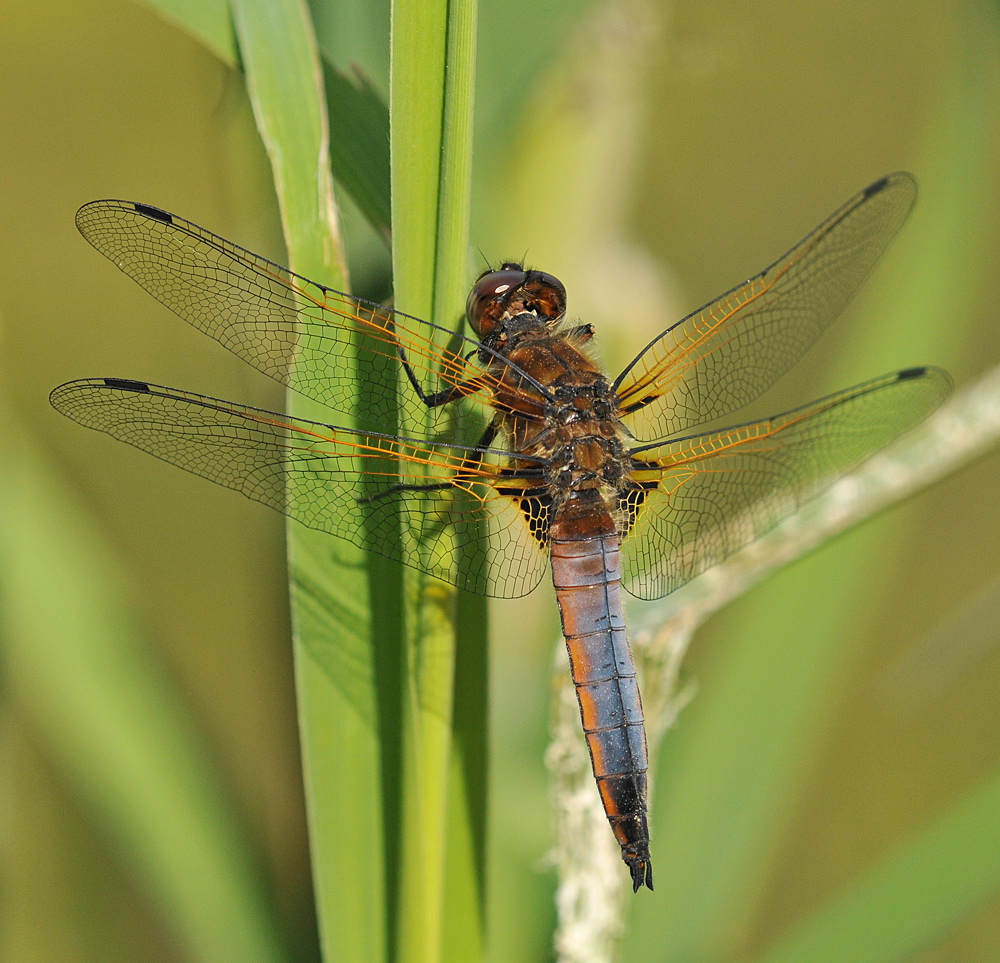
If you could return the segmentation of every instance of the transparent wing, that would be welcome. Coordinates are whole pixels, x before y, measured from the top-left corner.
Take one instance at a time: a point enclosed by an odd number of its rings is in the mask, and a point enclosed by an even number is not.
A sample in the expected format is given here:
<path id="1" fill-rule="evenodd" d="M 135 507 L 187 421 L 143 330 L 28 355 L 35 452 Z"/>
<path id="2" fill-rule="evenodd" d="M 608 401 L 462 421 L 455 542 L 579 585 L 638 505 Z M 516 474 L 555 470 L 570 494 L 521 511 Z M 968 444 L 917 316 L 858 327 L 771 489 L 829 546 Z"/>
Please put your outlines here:
<path id="1" fill-rule="evenodd" d="M 633 451 L 635 488 L 621 495 L 626 531 L 623 543 L 623 582 L 630 593 L 645 599 L 661 598 L 762 535 L 803 503 L 925 418 L 949 394 L 951 383 L 947 374 L 937 368 L 918 368 L 888 375 L 769 419 Z"/>
<path id="2" fill-rule="evenodd" d="M 91 201 L 79 210 L 75 221 L 84 238 L 128 276 L 174 312 L 262 372 L 331 407 L 349 414 L 366 427 L 393 432 L 397 429 L 398 407 L 426 420 L 426 408 L 414 392 L 396 392 L 401 348 L 426 395 L 461 388 L 475 402 L 489 406 L 498 381 L 475 356 L 480 343 L 460 337 L 457 349 L 443 346 L 454 334 L 429 323 L 315 283 L 176 216 L 146 205 L 116 200 Z M 363 404 L 357 400 L 360 380 L 366 384 Z"/>
<path id="3" fill-rule="evenodd" d="M 312 528 L 322 530 L 476 593 L 512 598 L 530 592 L 548 566 L 547 531 L 537 520 L 545 517 L 530 468 L 519 473 L 505 467 L 506 454 L 349 430 L 160 386 L 119 379 L 86 379 L 63 384 L 49 396 L 54 408 L 81 424 L 96 429 L 277 510 Z"/>
<path id="4" fill-rule="evenodd" d="M 769 268 L 672 326 L 654 340 L 630 364 L 615 382 L 625 423 L 639 441 L 653 441 L 683 432 L 739 409 L 761 395 L 808 350 L 843 309 L 904 222 L 916 198 L 916 183 L 910 174 L 898 173 L 885 177 L 857 195 Z"/>

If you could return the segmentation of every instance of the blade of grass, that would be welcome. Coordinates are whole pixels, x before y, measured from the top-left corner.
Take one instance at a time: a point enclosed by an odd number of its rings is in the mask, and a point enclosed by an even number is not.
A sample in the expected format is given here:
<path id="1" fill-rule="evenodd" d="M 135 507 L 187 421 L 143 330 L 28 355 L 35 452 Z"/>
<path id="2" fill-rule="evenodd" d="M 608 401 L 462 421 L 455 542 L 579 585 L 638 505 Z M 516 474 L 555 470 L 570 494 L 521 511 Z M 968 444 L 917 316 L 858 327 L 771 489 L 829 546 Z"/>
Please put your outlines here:
<path id="1" fill-rule="evenodd" d="M 388 107 L 364 76 L 358 75 L 353 79 L 343 73 L 324 57 L 323 65 L 330 134 L 330 149 L 333 174 L 339 183 L 350 195 L 366 218 L 389 244 L 391 221 L 390 194 L 389 117 Z"/>
<path id="2" fill-rule="evenodd" d="M 830 902 L 760 956 L 755 963 L 788 963 L 805 960 L 815 963 L 903 963 L 943 938 L 951 928 L 1000 890 L 1000 771 L 989 781 L 910 842 L 881 862 L 863 879 Z"/>
<path id="3" fill-rule="evenodd" d="M 385 732 L 378 727 L 385 698 L 374 632 L 384 632 L 378 643 L 388 653 L 395 651 L 390 603 L 373 618 L 369 601 L 370 580 L 381 573 L 390 598 L 392 578 L 360 550 L 291 524 L 288 531 L 298 699 L 317 909 L 325 959 L 368 962 L 384 960 L 389 946 L 385 849 L 392 809 L 372 804 L 384 798 Z M 237 0 L 233 5 L 234 19 L 255 117 L 271 161 L 290 260 L 295 270 L 344 291 L 347 286 L 330 174 L 327 119 L 322 70 L 306 6 L 299 0 Z M 321 409 L 290 392 L 289 406 L 296 414 L 322 418 Z"/>
<path id="4" fill-rule="evenodd" d="M 479 961 L 484 953 L 488 716 L 488 625 L 486 597 L 459 591 L 455 605 L 455 662 L 452 728 L 452 776 L 450 784 L 442 960 Z M 472 177 L 473 121 L 475 100 L 478 0 L 449 2 L 441 163 L 435 291 L 435 316 L 443 327 L 456 323 L 461 331 L 468 285 L 468 262 Z M 456 562 L 457 567 L 477 567 L 482 524 L 478 535 L 469 529 L 466 542 L 459 541 L 458 552 L 470 560 Z"/>
<path id="5" fill-rule="evenodd" d="M 5 683 L 41 734 L 45 748 L 68 777 L 95 822 L 117 843 L 128 865 L 151 894 L 188 958 L 206 963 L 239 960 L 256 963 L 278 963 L 288 958 L 245 836 L 229 806 L 187 712 L 162 669 L 149 656 L 119 588 L 128 582 L 112 552 L 56 481 L 57 470 L 43 462 L 8 413 L 0 412 L 0 449 L 5 453 L 0 473 L 0 619 Z"/>
<path id="6" fill-rule="evenodd" d="M 487 831 L 489 680 L 488 651 L 488 612 L 486 598 L 462 592 L 457 597 L 455 691 L 454 701 L 452 766 L 449 799 L 449 832 L 446 877 L 443 961 L 477 961 L 483 958 L 486 921 L 486 847 Z"/>
<path id="7" fill-rule="evenodd" d="M 329 166 L 329 135 L 321 64 L 305 5 L 294 0 L 268 3 L 258 0 L 236 0 L 232 6 L 248 88 L 258 127 L 272 165 L 289 253 L 302 269 L 324 274 L 326 281 L 340 289 L 347 288 L 347 275 L 340 243 L 332 181 Z"/>
<path id="8" fill-rule="evenodd" d="M 353 80 L 324 56 L 322 61 L 328 110 L 330 164 L 334 177 L 355 202 L 363 214 L 388 243 L 390 224 L 389 133 L 388 107 L 373 86 L 359 72 Z M 143 0 L 164 18 L 190 33 L 228 66 L 236 68 L 240 63 L 228 0 L 215 0 L 207 3 L 188 0 Z"/>
<path id="9" fill-rule="evenodd" d="M 416 574 L 407 573 L 407 674 L 404 698 L 403 841 L 399 917 L 399 960 L 437 961 L 447 945 L 449 958 L 478 959 L 481 943 L 482 840 L 484 791 L 466 778 L 456 785 L 453 780 L 486 761 L 470 755 L 485 745 L 485 706 L 473 703 L 485 690 L 485 660 L 470 656 L 457 696 L 464 725 L 461 742 L 452 744 L 455 693 L 455 592 Z M 395 0 L 392 9 L 390 102 L 392 174 L 393 260 L 396 304 L 403 310 L 450 328 L 461 314 L 465 295 L 471 174 L 471 127 L 474 85 L 476 6 L 472 0 L 423 2 L 419 0 Z M 485 648 L 485 610 L 465 601 L 475 614 L 463 632 L 462 645 L 482 652 Z M 451 881 L 448 918 L 449 939 L 443 940 L 446 867 Z M 405 427 L 427 431 L 430 421 Z M 457 939 L 459 923 L 466 928 Z"/>

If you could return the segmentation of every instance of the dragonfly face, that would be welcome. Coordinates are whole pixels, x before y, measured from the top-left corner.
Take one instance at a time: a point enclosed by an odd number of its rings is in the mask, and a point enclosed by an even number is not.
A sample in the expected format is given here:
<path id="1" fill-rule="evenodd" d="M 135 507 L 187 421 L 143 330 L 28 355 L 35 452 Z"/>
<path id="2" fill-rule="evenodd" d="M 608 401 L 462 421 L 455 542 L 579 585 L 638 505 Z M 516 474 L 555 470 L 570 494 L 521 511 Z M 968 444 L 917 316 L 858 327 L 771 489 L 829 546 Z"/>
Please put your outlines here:
<path id="1" fill-rule="evenodd" d="M 519 264 L 507 261 L 497 271 L 489 270 L 482 273 L 472 288 L 467 302 L 466 315 L 471 328 L 481 340 L 503 338 L 504 331 L 498 331 L 504 320 L 525 316 L 546 322 L 559 322 L 565 314 L 566 306 L 565 287 L 554 277 L 539 271 L 527 271 Z"/>
<path id="2" fill-rule="evenodd" d="M 96 201 L 80 209 L 76 223 L 87 240 L 160 301 L 261 371 L 348 416 L 346 425 L 318 423 L 130 379 L 102 378 L 70 382 L 53 390 L 50 401 L 62 413 L 321 529 L 473 592 L 507 598 L 525 594 L 551 569 L 598 789 L 634 884 L 652 886 L 646 815 L 646 749 L 641 703 L 622 616 L 620 589 L 646 599 L 661 597 L 743 546 L 930 413 L 950 390 L 946 373 L 921 367 L 890 374 L 774 417 L 706 432 L 703 427 L 755 400 L 802 356 L 840 312 L 903 223 L 915 199 L 916 184 L 909 174 L 893 174 L 863 190 L 769 268 L 671 326 L 646 346 L 612 382 L 582 350 L 595 329 L 566 322 L 566 291 L 556 277 L 509 262 L 477 279 L 466 305 L 471 338 L 316 284 L 167 212 L 134 202 Z M 463 415 L 435 421 L 432 438 L 400 433 L 399 424 L 429 423 L 435 412 Z M 479 547 L 457 566 L 455 542 Z M 363 405 L 354 376 L 365 383 Z"/>

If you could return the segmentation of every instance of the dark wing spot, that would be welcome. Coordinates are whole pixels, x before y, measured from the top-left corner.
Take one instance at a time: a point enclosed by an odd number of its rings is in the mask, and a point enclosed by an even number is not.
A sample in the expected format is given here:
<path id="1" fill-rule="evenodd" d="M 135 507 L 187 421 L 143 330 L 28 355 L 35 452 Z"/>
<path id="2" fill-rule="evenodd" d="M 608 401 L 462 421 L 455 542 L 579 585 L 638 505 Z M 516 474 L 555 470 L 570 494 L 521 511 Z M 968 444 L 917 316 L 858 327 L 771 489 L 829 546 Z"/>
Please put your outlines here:
<path id="1" fill-rule="evenodd" d="M 926 372 L 926 367 L 915 367 L 900 371 L 897 375 L 898 381 L 907 380 L 922 377 Z"/>
<path id="2" fill-rule="evenodd" d="M 638 487 L 626 489 L 618 493 L 618 508 L 622 515 L 622 529 L 619 534 L 623 539 L 628 533 L 635 522 L 647 494 L 646 488 Z"/>
<path id="3" fill-rule="evenodd" d="M 531 535 L 541 546 L 546 546 L 549 541 L 550 520 L 552 501 L 551 496 L 547 494 L 521 498 L 517 502 L 527 521 Z"/>
<path id="4" fill-rule="evenodd" d="M 865 198 L 868 198 L 882 191 L 887 185 L 889 178 L 886 176 L 875 182 L 865 189 L 864 194 Z"/>
<path id="5" fill-rule="evenodd" d="M 151 206 L 135 202 L 134 207 L 136 212 L 152 219 L 160 221 L 167 224 L 173 224 L 172 216 L 166 212 Z"/>
<path id="6" fill-rule="evenodd" d="M 104 382 L 107 387 L 140 393 L 150 393 L 150 389 L 148 384 L 138 381 L 128 379 L 104 378 Z"/>

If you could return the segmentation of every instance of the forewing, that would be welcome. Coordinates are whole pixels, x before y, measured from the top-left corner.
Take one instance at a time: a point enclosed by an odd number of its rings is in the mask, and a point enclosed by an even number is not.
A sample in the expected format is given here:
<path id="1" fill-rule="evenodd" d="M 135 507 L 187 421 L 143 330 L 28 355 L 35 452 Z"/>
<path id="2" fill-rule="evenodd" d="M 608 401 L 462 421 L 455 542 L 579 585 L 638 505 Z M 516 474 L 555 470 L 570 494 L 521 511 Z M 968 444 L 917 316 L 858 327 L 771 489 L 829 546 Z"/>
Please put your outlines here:
<path id="1" fill-rule="evenodd" d="M 333 408 L 351 415 L 367 428 L 392 432 L 397 428 L 397 384 L 401 348 L 427 395 L 471 383 L 471 397 L 488 406 L 497 381 L 474 356 L 479 343 L 463 337 L 445 347 L 452 334 L 432 324 L 319 285 L 178 217 L 149 206 L 115 199 L 91 202 L 80 209 L 75 222 L 86 240 L 143 288 L 185 320 L 264 373 Z M 398 405 L 426 422 L 426 409 L 409 387 L 399 394 Z M 359 378 L 366 382 L 364 401 L 359 403 Z M 462 354 L 474 353 L 467 362 Z"/>
<path id="2" fill-rule="evenodd" d="M 634 480 L 640 487 L 622 496 L 627 532 L 623 540 L 623 582 L 630 593 L 647 600 L 662 597 L 761 536 L 803 503 L 930 414 L 950 392 L 950 379 L 945 372 L 928 367 L 891 374 L 772 418 L 634 451 Z"/>
<path id="3" fill-rule="evenodd" d="M 636 357 L 615 382 L 625 423 L 639 441 L 653 441 L 683 432 L 739 409 L 761 395 L 808 350 L 843 309 L 904 222 L 916 198 L 916 183 L 910 174 L 896 173 L 880 180 L 857 195 L 769 268 L 667 329 Z"/>
<path id="4" fill-rule="evenodd" d="M 546 570 L 547 559 L 545 535 L 532 534 L 525 512 L 531 509 L 532 484 L 496 463 L 480 460 L 472 449 L 343 429 L 161 386 L 117 379 L 88 379 L 63 384 L 49 396 L 54 408 L 83 425 L 94 428 L 279 511 L 314 529 L 322 530 L 473 592 L 513 598 L 531 591 Z M 422 486 L 422 490 L 400 490 L 400 485 Z M 497 452 L 486 459 L 505 461 Z"/>

